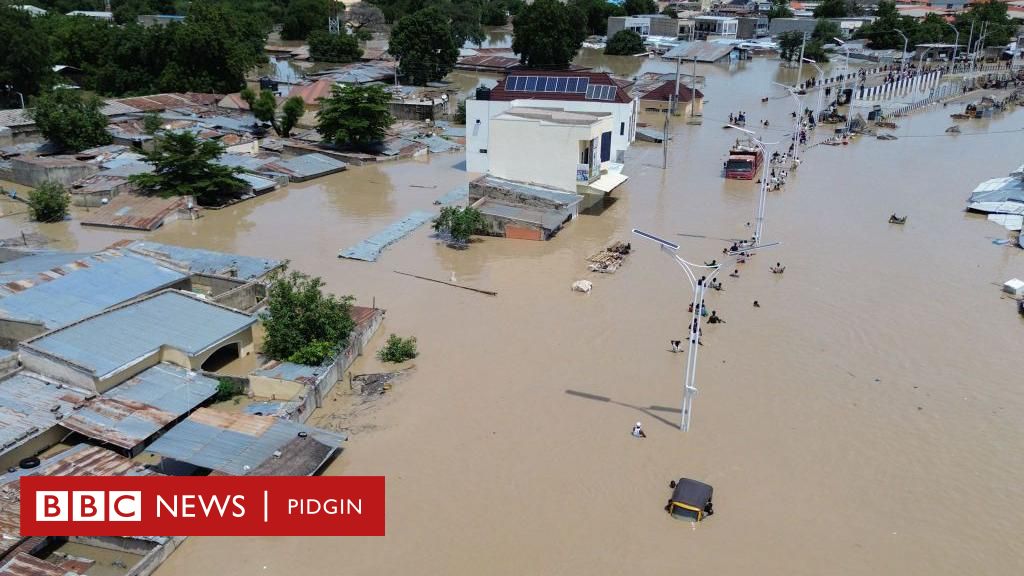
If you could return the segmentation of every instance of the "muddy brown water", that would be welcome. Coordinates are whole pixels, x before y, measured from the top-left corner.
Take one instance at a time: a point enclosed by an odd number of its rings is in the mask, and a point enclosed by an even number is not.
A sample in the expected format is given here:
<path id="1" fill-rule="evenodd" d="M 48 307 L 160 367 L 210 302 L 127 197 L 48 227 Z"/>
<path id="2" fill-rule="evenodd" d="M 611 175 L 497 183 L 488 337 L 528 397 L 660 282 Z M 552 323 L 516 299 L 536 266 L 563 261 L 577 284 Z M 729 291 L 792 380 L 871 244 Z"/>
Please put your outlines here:
<path id="1" fill-rule="evenodd" d="M 962 210 L 967 195 L 980 180 L 1003 175 L 1021 162 L 1021 112 L 962 124 L 964 135 L 944 135 L 952 110 L 938 107 L 899 121 L 896 142 L 861 139 L 846 147 L 813 146 L 787 188 L 768 197 L 765 239 L 784 243 L 749 260 L 708 302 L 728 323 L 705 328 L 691 432 L 676 429 L 685 356 L 668 352 L 668 341 L 683 334 L 690 291 L 681 270 L 652 245 L 630 237 L 633 226 L 679 241 L 682 255 L 694 261 L 719 257 L 725 238 L 748 236 L 756 199 L 756 184 L 722 180 L 720 166 L 734 135 L 720 126 L 730 111 L 746 110 L 754 123 L 769 118 L 768 139 L 782 138 L 791 104 L 767 86 L 793 73 L 757 59 L 734 68 L 698 67 L 708 80 L 704 125 L 674 123 L 668 170 L 661 170 L 661 147 L 639 143 L 627 153 L 629 180 L 601 216 L 582 216 L 547 243 L 486 238 L 462 252 L 440 246 L 425 227 L 388 249 L 376 264 L 339 260 L 336 253 L 413 210 L 430 209 L 433 200 L 467 179 L 457 154 L 363 168 L 303 184 L 146 235 L 82 228 L 77 222 L 37 226 L 18 215 L 0 219 L 0 238 L 35 229 L 59 238 L 58 247 L 89 251 L 128 236 L 289 260 L 299 269 L 325 277 L 331 289 L 387 308 L 387 318 L 371 350 L 391 332 L 418 337 L 421 357 L 380 406 L 353 418 L 354 435 L 328 473 L 387 476 L 387 536 L 382 538 L 190 538 L 158 574 L 594 574 L 703 572 L 722 575 L 1019 574 L 1024 570 L 1024 465 L 1020 346 L 1022 321 L 996 284 L 1024 273 L 1024 251 L 991 243 L 1006 231 Z M 681 476 L 714 484 L 717 514 L 698 526 L 671 520 L 663 511 L 670 480 Z M 588 273 L 585 258 L 614 240 L 631 240 L 636 250 L 617 274 Z M 494 298 L 393 274 L 404 271 L 499 291 Z M 327 422 L 350 403 L 332 399 L 312 422 Z M 382 370 L 368 354 L 353 366 L 356 373 Z M 578 278 L 595 282 L 590 296 L 569 291 Z M 905 227 L 886 223 L 891 212 L 910 215 Z M 633 439 L 628 430 L 642 420 L 648 439 Z M 782 277 L 767 270 L 778 260 L 788 267 Z"/>

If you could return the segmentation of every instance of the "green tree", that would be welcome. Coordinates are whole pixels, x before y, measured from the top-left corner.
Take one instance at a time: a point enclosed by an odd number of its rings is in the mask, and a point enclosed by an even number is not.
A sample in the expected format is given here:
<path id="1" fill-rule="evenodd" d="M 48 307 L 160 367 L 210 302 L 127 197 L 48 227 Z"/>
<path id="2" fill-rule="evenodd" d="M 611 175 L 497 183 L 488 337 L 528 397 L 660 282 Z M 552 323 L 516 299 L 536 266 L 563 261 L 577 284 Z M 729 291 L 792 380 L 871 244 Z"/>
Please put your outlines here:
<path id="1" fill-rule="evenodd" d="M 146 134 L 153 135 L 162 128 L 162 120 L 160 116 L 157 112 L 149 112 L 143 118 L 143 127 Z"/>
<path id="2" fill-rule="evenodd" d="M 250 88 L 247 87 L 240 92 L 240 96 L 248 105 L 250 110 L 257 120 L 265 123 L 276 124 L 276 113 L 277 103 L 276 98 L 273 92 L 269 90 L 263 90 L 258 94 Z"/>
<path id="3" fill-rule="evenodd" d="M 643 40 L 639 34 L 631 30 L 621 30 L 614 35 L 607 43 L 604 53 L 608 55 L 634 55 L 644 51 L 644 47 Z"/>
<path id="4" fill-rule="evenodd" d="M 369 33 L 380 32 L 385 29 L 385 19 L 381 9 L 368 2 L 358 2 L 348 7 L 343 15 L 343 19 L 347 27 L 355 33 L 364 32 Z"/>
<path id="5" fill-rule="evenodd" d="M 956 26 L 960 31 L 961 40 L 968 36 L 972 21 L 975 25 L 975 35 L 983 23 L 987 23 L 988 27 L 985 34 L 984 45 L 989 46 L 1004 46 L 1013 40 L 1020 20 L 1012 20 L 1008 14 L 1008 4 L 1002 1 L 991 0 L 987 2 L 979 2 L 971 3 L 966 11 L 956 17 Z"/>
<path id="6" fill-rule="evenodd" d="M 785 61 L 790 62 L 799 57 L 800 48 L 803 42 L 803 34 L 796 31 L 790 31 L 784 33 L 779 36 L 779 54 L 781 59 Z"/>
<path id="7" fill-rule="evenodd" d="M 289 137 L 292 129 L 295 127 L 305 112 L 305 104 L 301 97 L 294 96 L 287 99 L 282 108 L 282 113 L 277 125 L 275 128 L 280 136 L 285 137 Z"/>
<path id="8" fill-rule="evenodd" d="M 210 206 L 222 205 L 245 187 L 245 183 L 233 175 L 241 170 L 220 165 L 213 162 L 223 154 L 223 148 L 218 142 L 210 140 L 199 140 L 190 132 L 169 132 L 161 138 L 155 150 L 144 153 L 147 161 L 154 165 L 155 169 L 152 173 L 133 175 L 129 180 L 145 192 L 168 196 L 193 196 L 201 205 Z"/>
<path id="9" fill-rule="evenodd" d="M 317 115 L 318 123 L 317 130 L 326 142 L 340 146 L 350 145 L 361 149 L 383 140 L 386 130 L 394 120 L 390 112 L 391 95 L 380 85 L 349 86 L 332 86 L 332 95 L 327 99 L 323 100 L 321 108 Z"/>
<path id="10" fill-rule="evenodd" d="M 12 92 L 21 92 L 26 98 L 38 93 L 42 84 L 46 82 L 51 73 L 50 43 L 37 20 L 25 11 L 0 5 L 0 43 L 3 47 L 0 51 L 0 97 L 15 105 L 20 105 L 20 98 Z M 11 86 L 11 91 L 5 91 L 6 86 Z"/>
<path id="11" fill-rule="evenodd" d="M 652 0 L 625 0 L 623 4 L 626 14 L 631 16 L 640 14 L 644 15 L 649 14 L 654 14 L 658 13 L 656 1 Z"/>
<path id="12" fill-rule="evenodd" d="M 243 385 L 237 381 L 227 378 L 219 378 L 214 399 L 218 402 L 229 400 L 239 395 L 244 394 L 245 390 Z"/>
<path id="13" fill-rule="evenodd" d="M 909 38 L 913 36 L 916 23 L 914 19 L 901 17 L 894 2 L 886 0 L 880 0 L 875 14 L 876 18 L 872 23 L 861 26 L 855 33 L 855 37 L 869 40 L 871 49 L 903 49 L 904 41 L 896 30 L 902 30 Z"/>
<path id="14" fill-rule="evenodd" d="M 669 5 L 662 9 L 661 14 L 673 18 L 678 18 L 678 11 L 673 7 Z"/>
<path id="15" fill-rule="evenodd" d="M 355 31 L 351 34 L 345 33 L 331 34 L 325 30 L 318 30 L 309 34 L 308 40 L 310 56 L 312 60 L 320 62 L 347 63 L 355 61 L 361 58 L 363 53 L 356 36 L 359 32 Z"/>
<path id="16" fill-rule="evenodd" d="M 61 184 L 54 182 L 45 182 L 36 188 L 29 192 L 28 199 L 29 212 L 33 220 L 41 222 L 55 222 L 63 220 L 67 215 L 70 202 L 70 196 Z"/>
<path id="17" fill-rule="evenodd" d="M 470 207 L 445 206 L 441 209 L 438 217 L 434 219 L 432 226 L 435 232 L 448 236 L 454 244 L 465 245 L 469 240 L 471 236 L 480 232 L 484 229 L 484 221 L 482 213 L 477 209 Z"/>
<path id="18" fill-rule="evenodd" d="M 840 25 L 832 20 L 828 20 L 823 18 L 818 18 L 815 28 L 812 34 L 812 38 L 827 43 L 834 43 L 833 39 L 841 36 L 842 32 Z"/>
<path id="19" fill-rule="evenodd" d="M 481 44 L 486 38 L 481 24 L 482 20 L 482 8 L 479 0 L 450 0 L 440 4 L 447 9 L 443 11 L 448 17 L 452 33 L 456 41 L 457 47 L 461 48 L 467 41 L 477 45 Z"/>
<path id="20" fill-rule="evenodd" d="M 815 18 L 839 18 L 848 16 L 849 12 L 847 0 L 825 0 L 814 9 L 813 14 Z"/>
<path id="21" fill-rule="evenodd" d="M 772 0 L 772 5 L 767 14 L 769 21 L 776 18 L 792 18 L 794 15 L 788 4 L 788 0 Z"/>
<path id="22" fill-rule="evenodd" d="M 459 45 L 444 14 L 436 8 L 430 8 L 402 18 L 394 27 L 389 44 L 389 52 L 399 60 L 399 73 L 408 79 L 411 83 L 421 85 L 444 78 L 453 69 L 459 53 Z"/>
<path id="23" fill-rule="evenodd" d="M 481 21 L 483 25 L 490 26 L 505 26 L 508 22 L 508 13 L 506 8 L 502 2 L 496 0 L 492 0 L 483 6 L 481 14 Z"/>
<path id="24" fill-rule="evenodd" d="M 586 23 L 586 33 L 592 35 L 605 35 L 607 32 L 607 22 L 609 17 L 614 16 L 625 16 L 627 11 L 620 5 L 613 4 L 605 0 L 570 0 L 569 4 L 579 10 L 584 15 Z"/>
<path id="25" fill-rule="evenodd" d="M 381 362 L 398 363 L 408 361 L 418 356 L 416 337 L 402 338 L 392 333 L 389 337 L 385 344 L 377 353 L 377 357 Z"/>
<path id="26" fill-rule="evenodd" d="M 304 40 L 312 31 L 326 28 L 330 12 L 329 0 L 290 0 L 282 23 L 281 38 L 287 40 Z"/>
<path id="27" fill-rule="evenodd" d="M 528 67 L 566 67 L 576 55 L 586 36 L 586 20 L 582 12 L 574 6 L 563 4 L 557 0 L 536 0 L 532 3 L 524 7 L 514 21 L 513 51 L 520 56 L 520 62 Z"/>
<path id="28" fill-rule="evenodd" d="M 77 90 L 57 89 L 38 98 L 35 108 L 29 112 L 43 136 L 62 149 L 68 149 L 77 151 L 96 146 L 110 143 L 112 138 L 107 130 L 108 118 L 101 112 L 102 102 L 94 96 L 83 97 Z"/>
<path id="29" fill-rule="evenodd" d="M 351 316 L 353 298 L 349 296 L 340 298 L 323 292 L 324 283 L 320 278 L 307 276 L 298 272 L 284 270 L 273 276 L 268 290 L 267 313 L 262 320 L 266 335 L 263 346 L 263 353 L 273 359 L 311 365 L 319 365 L 328 360 L 347 345 L 349 336 L 356 325 Z"/>

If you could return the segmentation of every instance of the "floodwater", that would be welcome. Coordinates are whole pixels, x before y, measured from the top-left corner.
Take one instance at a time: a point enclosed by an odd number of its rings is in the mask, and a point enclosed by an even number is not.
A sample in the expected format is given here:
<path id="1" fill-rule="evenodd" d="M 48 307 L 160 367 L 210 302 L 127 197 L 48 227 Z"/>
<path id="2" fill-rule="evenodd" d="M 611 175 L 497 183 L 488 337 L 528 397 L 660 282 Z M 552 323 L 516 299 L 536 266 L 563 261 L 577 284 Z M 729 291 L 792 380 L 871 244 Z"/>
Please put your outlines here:
<path id="1" fill-rule="evenodd" d="M 351 418 L 352 438 L 328 473 L 387 476 L 387 536 L 382 538 L 190 538 L 159 571 L 159 576 L 186 574 L 595 574 L 700 572 L 720 575 L 1018 574 L 1024 572 L 1024 419 L 1024 397 L 1019 393 L 1021 320 L 997 284 L 1024 273 L 1024 251 L 991 243 L 1006 231 L 962 210 L 968 194 L 980 180 L 1003 175 L 1020 163 L 1021 112 L 962 124 L 963 135 L 944 135 L 953 108 L 932 108 L 899 122 L 896 142 L 861 139 L 846 147 L 812 146 L 785 190 L 769 193 L 764 239 L 783 243 L 739 266 L 741 279 L 722 278 L 726 291 L 709 296 L 709 303 L 728 323 L 705 327 L 691 432 L 677 430 L 685 355 L 669 353 L 669 341 L 684 335 L 690 296 L 684 274 L 656 247 L 629 235 L 634 226 L 679 242 L 682 255 L 694 262 L 719 258 L 726 239 L 748 237 L 756 203 L 756 183 L 722 180 L 719 169 L 735 134 L 721 128 L 728 113 L 744 109 L 752 125 L 769 118 L 765 138 L 783 140 L 792 103 L 769 84 L 796 74 L 766 59 L 725 67 L 698 66 L 707 79 L 704 125 L 691 127 L 675 118 L 667 171 L 660 146 L 639 143 L 627 153 L 627 181 L 601 216 L 582 216 L 548 243 L 485 238 L 463 251 L 444 248 L 423 228 L 386 250 L 377 264 L 339 260 L 335 254 L 466 181 L 458 154 L 359 168 L 168 226 L 147 236 L 153 240 L 291 260 L 294 267 L 324 277 L 330 289 L 388 309 L 387 320 L 369 348 L 374 352 L 390 332 L 418 337 L 421 354 L 411 372 L 378 405 Z M 717 514 L 697 526 L 671 519 L 663 512 L 669 481 L 684 475 L 713 484 Z M 76 222 L 36 226 L 16 216 L 0 219 L 0 238 L 37 230 L 57 237 L 62 249 L 93 250 L 132 234 L 82 228 Z M 585 257 L 616 240 L 632 240 L 635 252 L 614 276 L 587 272 Z M 394 274 L 409 272 L 500 292 L 492 297 Z M 327 423 L 350 403 L 336 398 L 312 420 Z M 380 371 L 370 353 L 355 363 L 354 373 Z M 578 278 L 595 282 L 590 296 L 569 291 Z M 910 215 L 905 227 L 886 223 L 891 212 Z M 645 424 L 645 441 L 628 434 L 637 419 Z M 767 270 L 778 260 L 788 267 L 783 276 Z"/>

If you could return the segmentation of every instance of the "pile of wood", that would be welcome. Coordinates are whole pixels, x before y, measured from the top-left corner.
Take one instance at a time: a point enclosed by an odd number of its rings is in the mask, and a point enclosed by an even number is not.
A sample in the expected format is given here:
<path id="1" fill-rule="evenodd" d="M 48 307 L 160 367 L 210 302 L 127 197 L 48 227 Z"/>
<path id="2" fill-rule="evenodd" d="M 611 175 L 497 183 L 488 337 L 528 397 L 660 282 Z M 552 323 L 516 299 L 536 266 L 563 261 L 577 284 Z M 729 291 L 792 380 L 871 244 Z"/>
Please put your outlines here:
<path id="1" fill-rule="evenodd" d="M 587 261 L 591 263 L 588 268 L 592 271 L 603 273 L 615 273 L 624 261 L 626 256 L 631 252 L 631 244 L 622 242 L 616 242 L 604 250 L 587 258 Z"/>

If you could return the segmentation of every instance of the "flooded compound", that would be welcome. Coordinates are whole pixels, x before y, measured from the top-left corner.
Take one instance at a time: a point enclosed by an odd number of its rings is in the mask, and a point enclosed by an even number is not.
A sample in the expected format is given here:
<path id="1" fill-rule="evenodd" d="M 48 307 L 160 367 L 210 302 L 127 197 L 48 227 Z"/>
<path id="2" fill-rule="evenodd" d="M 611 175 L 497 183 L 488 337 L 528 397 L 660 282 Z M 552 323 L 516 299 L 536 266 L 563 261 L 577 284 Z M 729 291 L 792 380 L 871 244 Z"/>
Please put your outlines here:
<path id="1" fill-rule="evenodd" d="M 363 167 L 288 188 L 144 235 L 154 241 L 290 260 L 293 267 L 325 278 L 330 290 L 387 308 L 385 324 L 369 347 L 375 352 L 389 333 L 418 337 L 420 353 L 411 370 L 371 408 L 338 420 L 354 404 L 339 385 L 309 424 L 343 423 L 353 434 L 328 473 L 387 476 L 387 537 L 378 538 L 189 538 L 156 573 L 162 576 L 185 574 L 667 574 L 682 570 L 720 575 L 1018 574 L 1024 571 L 1024 418 L 1024 398 L 1019 391 L 1021 319 L 997 285 L 1024 272 L 1024 251 L 992 243 L 1006 231 L 962 209 L 976 183 L 1020 165 L 1021 111 L 964 123 L 961 135 L 945 135 L 952 110 L 935 104 L 899 121 L 894 142 L 860 137 L 848 146 L 810 146 L 784 188 L 769 193 L 763 240 L 783 244 L 752 257 L 707 300 L 725 323 L 704 326 L 691 432 L 678 431 L 685 355 L 670 352 L 670 340 L 685 339 L 690 290 L 682 271 L 655 245 L 630 235 L 634 226 L 672 240 L 690 262 L 711 261 L 735 239 L 748 238 L 757 200 L 757 183 L 722 179 L 721 166 L 737 132 L 723 129 L 728 114 L 742 109 L 766 140 L 786 142 L 793 102 L 773 81 L 793 81 L 796 71 L 780 69 L 776 60 L 757 59 L 728 66 L 697 66 L 707 78 L 703 125 L 672 119 L 668 167 L 662 170 L 662 146 L 637 142 L 626 154 L 627 181 L 599 213 L 583 214 L 547 243 L 484 238 L 456 251 L 434 240 L 427 225 L 387 248 L 375 264 L 337 258 L 337 254 L 416 210 L 436 210 L 432 202 L 467 180 L 461 152 Z M 14 237 L 24 230 L 51 235 L 60 249 L 93 250 L 137 234 L 81 227 L 76 221 L 36 226 L 20 214 L 0 219 L 0 237 Z M 670 481 L 684 475 L 714 485 L 716 515 L 698 525 L 673 520 L 664 512 Z M 632 242 L 632 253 L 614 275 L 589 272 L 587 258 L 616 241 Z M 613 59 L 604 64 L 617 74 L 675 70 L 659 59 Z M 393 273 L 397 270 L 498 292 L 495 298 Z M 388 371 L 368 353 L 352 367 L 355 374 Z M 589 295 L 569 290 L 581 278 L 594 284 Z M 910 216 L 903 226 L 888 224 L 891 212 Z M 787 266 L 785 275 L 768 270 L 778 261 Z M 630 436 L 639 420 L 647 438 Z M 663 117 L 640 118 L 660 129 Z M 810 141 L 826 138 L 824 125 Z"/>

